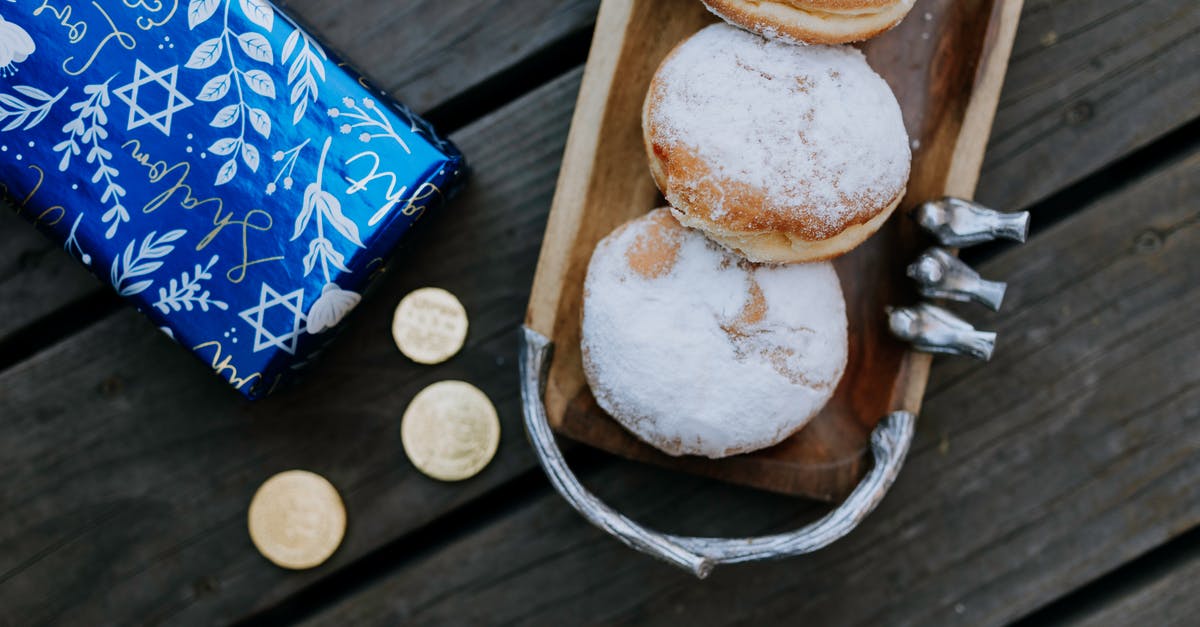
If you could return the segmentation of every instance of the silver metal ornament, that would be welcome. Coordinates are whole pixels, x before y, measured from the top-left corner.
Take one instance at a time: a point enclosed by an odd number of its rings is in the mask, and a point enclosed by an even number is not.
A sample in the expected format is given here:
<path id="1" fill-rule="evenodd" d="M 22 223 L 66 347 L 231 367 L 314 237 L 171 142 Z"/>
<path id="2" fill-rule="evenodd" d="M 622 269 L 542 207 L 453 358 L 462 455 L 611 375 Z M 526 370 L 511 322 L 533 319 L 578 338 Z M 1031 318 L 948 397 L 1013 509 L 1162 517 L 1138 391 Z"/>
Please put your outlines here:
<path id="1" fill-rule="evenodd" d="M 953 197 L 947 197 L 940 200 L 926 202 L 915 210 L 914 216 L 920 226 L 937 237 L 942 245 L 957 248 L 966 247 L 1002 238 L 1024 243 L 1027 237 L 1030 217 L 1028 212 L 1004 213 L 993 210 L 972 201 Z"/>
<path id="2" fill-rule="evenodd" d="M 985 280 L 974 270 L 964 262 L 942 248 L 934 247 L 924 252 L 916 261 L 907 267 L 907 275 L 918 283 L 920 293 L 927 298 L 943 299 L 961 302 L 976 302 L 998 312 L 1004 297 L 1006 289 L 1006 283 Z"/>
<path id="3" fill-rule="evenodd" d="M 978 331 L 973 326 L 946 310 L 928 303 L 921 303 L 913 307 L 888 308 L 889 326 L 895 336 L 912 344 L 915 349 L 925 352 L 967 356 L 984 361 L 990 360 L 994 350 L 996 336 L 995 332 Z"/>

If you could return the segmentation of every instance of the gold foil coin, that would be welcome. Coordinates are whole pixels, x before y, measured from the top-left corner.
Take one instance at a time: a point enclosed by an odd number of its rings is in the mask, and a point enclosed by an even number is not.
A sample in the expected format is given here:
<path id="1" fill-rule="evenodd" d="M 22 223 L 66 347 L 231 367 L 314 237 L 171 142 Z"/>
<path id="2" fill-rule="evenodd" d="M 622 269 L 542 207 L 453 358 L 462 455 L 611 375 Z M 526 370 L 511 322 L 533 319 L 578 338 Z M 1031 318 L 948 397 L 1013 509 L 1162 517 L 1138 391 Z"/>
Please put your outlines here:
<path id="1" fill-rule="evenodd" d="M 401 432 L 405 452 L 416 467 L 430 477 L 444 481 L 459 481 L 475 476 L 485 468 L 494 456 L 499 444 L 500 424 L 496 410 L 486 395 L 476 387 L 461 381 L 444 381 L 431 385 L 416 395 L 408 407 L 402 419 Z"/>
<path id="2" fill-rule="evenodd" d="M 281 567 L 298 570 L 312 568 L 324 563 L 338 548 L 345 534 L 346 514 L 342 500 L 334 486 L 322 476 L 303 470 L 291 470 L 272 476 L 258 490 L 251 501 L 248 517 L 249 532 L 254 545 L 266 558 Z"/>
<path id="3" fill-rule="evenodd" d="M 459 352 L 463 346 L 468 332 L 468 317 L 463 305 L 452 293 L 439 288 L 421 288 L 407 295 L 400 303 L 395 312 L 392 329 L 394 340 L 403 354 L 417 363 L 431 365 L 443 363 Z"/>

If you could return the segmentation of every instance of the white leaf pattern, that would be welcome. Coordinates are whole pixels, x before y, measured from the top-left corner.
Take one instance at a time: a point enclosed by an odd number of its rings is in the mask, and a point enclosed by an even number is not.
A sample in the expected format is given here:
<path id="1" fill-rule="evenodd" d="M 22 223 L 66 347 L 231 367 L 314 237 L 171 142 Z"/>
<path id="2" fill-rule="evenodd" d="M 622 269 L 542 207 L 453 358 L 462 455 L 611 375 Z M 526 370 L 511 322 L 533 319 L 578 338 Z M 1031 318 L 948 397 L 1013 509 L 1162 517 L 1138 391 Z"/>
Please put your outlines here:
<path id="1" fill-rule="evenodd" d="M 267 113 L 261 109 L 254 108 L 250 108 L 247 114 L 253 128 L 261 135 L 265 138 L 269 139 L 271 134 L 272 126 L 271 119 Z"/>
<path id="2" fill-rule="evenodd" d="M 310 100 L 315 103 L 319 95 L 318 79 L 323 82 L 326 77 L 324 64 L 328 60 L 325 51 L 297 25 L 293 24 L 295 28 L 286 41 L 282 53 L 282 63 L 290 64 L 286 81 L 291 85 L 290 102 L 293 106 L 293 125 L 297 125 L 303 118 L 308 109 Z"/>
<path id="3" fill-rule="evenodd" d="M 199 25 L 211 18 L 220 4 L 220 0 L 190 0 L 188 10 L 188 20 L 190 29 L 194 29 Z"/>
<path id="4" fill-rule="evenodd" d="M 209 125 L 216 128 L 226 128 L 231 126 L 238 121 L 240 114 L 240 106 L 236 104 L 232 104 L 222 108 Z"/>
<path id="5" fill-rule="evenodd" d="M 215 184 L 218 186 L 224 185 L 230 182 L 237 174 L 237 161 L 236 158 L 228 161 L 222 166 L 218 172 L 217 178 Z"/>
<path id="6" fill-rule="evenodd" d="M 329 223 L 339 234 L 359 247 L 365 247 L 360 239 L 358 228 L 354 222 L 350 220 L 343 214 L 340 201 L 330 193 L 322 191 L 317 197 L 317 210 L 328 219 Z"/>
<path id="7" fill-rule="evenodd" d="M 219 256 L 214 255 L 206 266 L 196 264 L 192 273 L 185 271 L 178 280 L 172 278 L 167 287 L 159 288 L 159 299 L 152 305 L 164 314 L 183 311 L 192 311 L 197 308 L 203 312 L 208 312 L 211 306 L 221 310 L 228 310 L 228 304 L 212 298 L 209 290 L 204 290 L 201 282 L 213 279 L 211 272 L 213 266 L 217 263 Z"/>
<path id="8" fill-rule="evenodd" d="M 257 173 L 261 159 L 259 151 L 253 144 L 243 144 L 241 154 L 243 161 L 250 170 Z"/>
<path id="9" fill-rule="evenodd" d="M 323 178 L 332 138 L 327 138 L 324 143 L 315 181 L 306 187 L 303 204 L 295 222 L 292 242 L 303 236 L 311 222 L 316 224 L 316 236 L 310 243 L 309 252 L 305 259 L 305 276 L 312 273 L 319 261 L 327 283 L 332 283 L 331 266 L 344 272 L 349 272 L 344 262 L 344 256 L 334 248 L 333 243 L 326 236 L 326 224 L 348 241 L 359 248 L 365 248 L 360 238 L 357 225 L 342 213 L 340 202 L 331 194 L 323 189 Z"/>
<path id="10" fill-rule="evenodd" d="M 223 74 L 212 78 L 205 84 L 197 98 L 199 100 L 208 102 L 221 100 L 229 93 L 232 81 L 230 74 Z"/>
<path id="11" fill-rule="evenodd" d="M 294 226 L 293 241 L 300 238 L 307 228 L 310 221 L 316 212 L 315 194 L 320 191 L 320 186 L 315 183 L 309 185 L 306 189 L 301 210 L 297 217 Z"/>
<path id="12" fill-rule="evenodd" d="M 51 96 L 42 90 L 29 86 L 17 85 L 12 88 L 36 103 L 29 103 L 9 94 L 0 94 L 0 123 L 5 123 L 2 130 L 6 132 L 19 129 L 25 131 L 30 130 L 35 127 L 46 118 L 55 104 L 65 95 L 69 88 L 64 88 L 55 96 Z"/>
<path id="13" fill-rule="evenodd" d="M 266 31 L 270 33 L 273 29 L 275 13 L 269 4 L 264 0 L 240 0 L 240 5 L 244 14 L 252 21 Z"/>
<path id="14" fill-rule="evenodd" d="M 121 255 L 114 258 L 110 271 L 110 281 L 121 296 L 132 296 L 143 292 L 153 284 L 153 278 L 130 283 L 134 279 L 152 274 L 162 267 L 163 263 L 159 260 L 171 254 L 175 248 L 173 243 L 185 235 L 187 231 L 181 229 L 168 232 L 161 237 L 157 237 L 157 231 L 152 231 L 146 235 L 138 247 L 135 239 L 129 242 Z"/>
<path id="15" fill-rule="evenodd" d="M 238 41 L 243 51 L 250 58 L 265 64 L 273 64 L 273 53 L 268 40 L 262 35 L 256 32 L 248 32 L 238 36 Z"/>
<path id="16" fill-rule="evenodd" d="M 256 93 L 267 98 L 274 99 L 276 95 L 274 82 L 270 76 L 264 71 L 255 69 L 247 71 L 244 75 L 247 85 Z"/>
<path id="17" fill-rule="evenodd" d="M 257 97 L 273 101 L 277 94 L 276 82 L 271 74 L 261 69 L 246 69 L 246 62 L 274 65 L 274 53 L 270 40 L 262 33 L 251 29 L 240 33 L 233 30 L 237 24 L 255 26 L 269 33 L 274 27 L 275 11 L 272 5 L 264 0 L 206 0 L 202 2 L 194 0 L 189 4 L 189 21 L 193 28 L 209 20 L 219 8 L 223 8 L 220 33 L 215 38 L 207 40 L 193 52 L 188 68 L 203 69 L 226 63 L 223 72 L 207 81 L 196 98 L 203 102 L 218 102 L 231 97 L 235 99 L 232 104 L 227 104 L 215 114 L 210 127 L 235 129 L 234 145 L 221 141 L 213 144 L 209 151 L 220 157 L 230 157 L 216 173 L 216 186 L 225 185 L 237 176 L 239 158 L 250 171 L 257 171 L 261 162 L 261 150 L 248 136 L 250 128 L 265 140 L 270 139 L 272 121 L 262 108 L 252 106 L 247 99 Z M 231 21 L 230 14 L 235 3 L 245 17 L 244 21 Z"/>
<path id="18" fill-rule="evenodd" d="M 130 221 L 130 215 L 122 202 L 127 190 L 117 182 L 119 171 L 108 163 L 112 156 L 111 152 L 103 148 L 99 143 L 109 136 L 104 126 L 109 121 L 105 109 L 111 105 L 109 86 L 115 75 L 102 84 L 87 85 L 82 89 L 89 98 L 71 105 L 70 110 L 77 113 L 76 117 L 63 126 L 62 131 L 67 134 L 67 139 L 55 145 L 52 150 L 63 153 L 58 169 L 65 172 L 69 169 L 72 158 L 83 154 L 83 146 L 88 147 L 85 162 L 96 167 L 90 180 L 94 184 L 103 184 L 100 202 L 110 206 L 101 214 L 101 222 L 108 225 L 105 235 L 107 240 L 115 237 L 120 225 Z"/>
<path id="19" fill-rule="evenodd" d="M 220 156 L 227 156 L 234 153 L 238 148 L 240 144 L 240 140 L 236 138 L 223 138 L 213 143 L 207 150 L 211 153 Z"/>
<path id="20" fill-rule="evenodd" d="M 315 239 L 310 242 L 309 251 L 303 259 L 305 276 L 309 275 L 315 268 L 317 262 L 322 252 L 320 249 L 320 243 L 326 240 L 320 239 Z"/>
<path id="21" fill-rule="evenodd" d="M 219 60 L 224 50 L 223 39 L 219 37 L 205 41 L 196 48 L 185 65 L 188 69 L 206 69 L 216 64 Z"/>
<path id="22" fill-rule="evenodd" d="M 300 100 L 296 105 L 293 117 L 293 126 L 298 125 L 305 115 L 308 107 L 308 100 Z"/>
<path id="23" fill-rule="evenodd" d="M 286 63 L 300 41 L 301 35 L 301 31 L 299 28 L 295 28 L 288 37 L 285 42 L 282 52 L 283 61 Z M 292 80 L 290 77 L 289 82 Z"/>

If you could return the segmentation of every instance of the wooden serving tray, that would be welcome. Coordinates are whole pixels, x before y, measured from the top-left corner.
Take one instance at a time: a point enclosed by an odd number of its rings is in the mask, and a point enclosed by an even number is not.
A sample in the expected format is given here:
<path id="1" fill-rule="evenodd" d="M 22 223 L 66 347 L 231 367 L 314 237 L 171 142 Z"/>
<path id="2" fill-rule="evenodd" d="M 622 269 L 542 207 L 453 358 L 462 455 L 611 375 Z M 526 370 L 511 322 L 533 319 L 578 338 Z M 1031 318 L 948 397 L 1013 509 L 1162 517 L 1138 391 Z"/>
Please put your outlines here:
<path id="1" fill-rule="evenodd" d="M 580 324 L 583 282 L 594 245 L 618 225 L 664 203 L 651 178 L 642 140 L 641 109 L 651 78 L 661 60 L 678 43 L 715 19 L 698 0 L 604 0 L 572 125 L 527 313 L 526 325 L 553 340 L 554 352 L 546 385 L 545 402 L 550 422 L 557 433 L 620 455 L 772 491 L 829 500 L 844 498 L 866 472 L 869 433 L 886 414 L 899 410 L 918 413 L 929 373 L 930 356 L 913 352 L 889 335 L 884 306 L 912 303 L 916 293 L 903 271 L 928 243 L 905 215 L 920 202 L 949 195 L 971 198 L 975 188 L 1020 13 L 1022 0 L 920 0 L 899 27 L 863 45 L 871 65 L 895 90 L 915 147 L 912 179 L 900 211 L 875 237 L 835 263 L 846 295 L 850 335 L 849 361 L 843 380 L 828 406 L 805 429 L 773 448 L 720 460 L 692 457 L 672 458 L 637 440 L 597 406 L 586 384 L 580 356 Z"/>

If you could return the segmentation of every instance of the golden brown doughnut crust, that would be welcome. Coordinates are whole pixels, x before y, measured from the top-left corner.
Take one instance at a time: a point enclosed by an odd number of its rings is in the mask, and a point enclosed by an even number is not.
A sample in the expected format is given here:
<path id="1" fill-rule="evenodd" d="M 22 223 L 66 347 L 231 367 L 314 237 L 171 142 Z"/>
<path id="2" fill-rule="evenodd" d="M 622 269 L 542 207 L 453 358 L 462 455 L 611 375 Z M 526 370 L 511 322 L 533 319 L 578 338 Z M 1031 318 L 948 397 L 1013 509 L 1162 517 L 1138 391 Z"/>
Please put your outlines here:
<path id="1" fill-rule="evenodd" d="M 914 0 L 703 0 L 710 11 L 732 24 L 770 38 L 778 38 L 792 43 L 821 44 L 847 43 L 867 40 L 889 30 L 902 21 L 911 9 Z"/>
<path id="2" fill-rule="evenodd" d="M 732 232 L 751 233 L 783 232 L 808 241 L 826 240 L 831 236 L 822 226 L 804 216 L 815 207 L 801 203 L 792 206 L 795 211 L 762 211 L 768 200 L 766 194 L 740 181 L 719 176 L 701 159 L 694 154 L 677 149 L 670 151 L 650 139 L 657 135 L 653 124 L 649 124 L 645 135 L 651 171 L 657 185 L 669 198 L 678 213 L 701 216 L 719 230 Z M 844 203 L 851 211 L 842 228 L 865 224 L 880 214 L 881 206 L 858 199 L 845 198 Z M 726 209 L 720 216 L 714 216 L 703 208 L 708 198 L 724 197 Z M 903 188 L 886 206 L 895 204 L 902 198 L 905 190 Z"/>
<path id="3" fill-rule="evenodd" d="M 657 109 L 661 109 L 664 88 L 662 68 L 678 55 L 685 42 L 675 48 L 662 63 L 651 84 L 643 109 L 644 141 L 653 178 L 681 224 L 705 232 L 710 238 L 751 261 L 762 263 L 796 263 L 828 260 L 846 253 L 861 244 L 882 226 L 899 205 L 906 192 L 904 184 L 887 191 L 891 196 L 875 197 L 865 194 L 854 197 L 843 195 L 839 202 L 846 210 L 836 227 L 811 218 L 816 206 L 791 197 L 785 202 L 770 197 L 764 190 L 737 179 L 721 175 L 713 165 L 687 146 L 665 140 L 666 132 L 655 123 Z M 802 104 L 798 104 L 796 115 L 807 116 Z M 721 199 L 721 210 L 714 210 L 713 199 Z M 824 0 L 830 3 L 849 3 L 854 0 Z M 907 181 L 909 170 L 906 161 L 903 177 Z M 878 0 L 860 0 L 866 4 Z M 744 67 L 750 71 L 760 71 L 752 67 Z"/>

